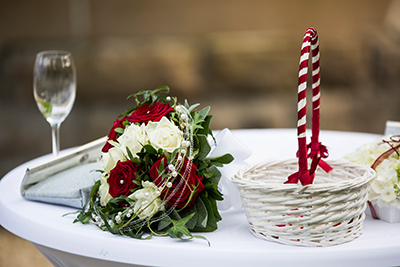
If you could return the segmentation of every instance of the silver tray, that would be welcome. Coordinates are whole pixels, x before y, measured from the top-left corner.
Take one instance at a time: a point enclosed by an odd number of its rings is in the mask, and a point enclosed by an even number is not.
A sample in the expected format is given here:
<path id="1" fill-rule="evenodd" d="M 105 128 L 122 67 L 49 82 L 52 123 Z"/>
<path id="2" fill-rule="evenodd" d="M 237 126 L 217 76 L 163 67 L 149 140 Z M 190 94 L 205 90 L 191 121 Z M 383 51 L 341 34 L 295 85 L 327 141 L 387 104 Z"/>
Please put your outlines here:
<path id="1" fill-rule="evenodd" d="M 56 176 L 63 176 L 56 179 L 77 179 L 68 174 L 71 170 L 81 167 L 84 171 L 86 165 L 93 168 L 93 163 L 97 162 L 101 155 L 101 149 L 104 145 L 106 141 L 106 137 L 101 138 L 74 149 L 72 149 L 61 155 L 34 166 L 27 168 L 20 189 L 21 194 L 24 198 L 57 204 L 71 205 L 62 201 L 61 204 L 58 200 L 54 201 L 54 196 L 51 196 L 51 189 L 48 197 L 46 196 L 47 192 L 41 192 L 41 200 L 34 197 L 27 196 L 27 191 L 31 189 L 31 188 L 48 179 L 52 179 Z M 77 186 L 75 182 L 61 181 L 65 184 L 73 186 Z M 85 177 L 89 176 L 85 170 L 80 179 L 86 179 Z M 88 181 L 87 183 L 92 183 L 92 181 Z M 80 188 L 76 188 L 76 190 L 80 190 Z M 45 189 L 48 190 L 48 185 Z M 72 206 L 77 206 L 74 203 Z M 64 174 L 59 174 L 64 172 Z"/>

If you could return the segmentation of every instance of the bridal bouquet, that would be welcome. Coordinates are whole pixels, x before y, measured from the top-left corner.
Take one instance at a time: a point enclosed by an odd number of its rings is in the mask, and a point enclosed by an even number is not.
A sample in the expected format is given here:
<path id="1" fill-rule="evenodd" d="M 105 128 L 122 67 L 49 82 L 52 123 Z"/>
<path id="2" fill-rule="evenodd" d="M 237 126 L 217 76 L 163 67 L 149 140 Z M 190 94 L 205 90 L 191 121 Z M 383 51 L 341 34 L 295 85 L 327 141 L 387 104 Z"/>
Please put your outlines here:
<path id="1" fill-rule="evenodd" d="M 400 164 L 399 153 L 400 141 L 399 136 L 393 136 L 389 137 L 385 137 L 374 141 L 359 148 L 352 153 L 346 156 L 347 159 L 353 162 L 364 165 L 371 166 L 377 173 L 377 177 L 372 181 L 368 197 L 369 201 L 376 203 L 380 206 L 386 206 L 393 205 L 400 208 Z"/>
<path id="2" fill-rule="evenodd" d="M 218 183 L 221 176 L 218 168 L 231 162 L 234 158 L 229 154 L 213 157 L 208 157 L 211 148 L 209 143 L 215 141 L 209 127 L 212 116 L 208 115 L 209 107 L 196 111 L 198 104 L 190 106 L 187 102 L 180 104 L 175 97 L 164 96 L 169 92 L 169 87 L 160 87 L 151 91 L 142 91 L 127 97 L 135 100 L 136 106 L 122 113 L 115 122 L 108 136 L 108 140 L 102 149 L 100 164 L 101 178 L 94 184 L 88 205 L 79 214 L 76 220 L 83 223 L 92 222 L 100 228 L 109 232 L 141 239 L 167 235 L 171 237 L 183 239 L 202 238 L 192 232 L 210 232 L 217 229 L 217 222 L 221 220 L 216 202 L 224 199 L 218 189 Z"/>

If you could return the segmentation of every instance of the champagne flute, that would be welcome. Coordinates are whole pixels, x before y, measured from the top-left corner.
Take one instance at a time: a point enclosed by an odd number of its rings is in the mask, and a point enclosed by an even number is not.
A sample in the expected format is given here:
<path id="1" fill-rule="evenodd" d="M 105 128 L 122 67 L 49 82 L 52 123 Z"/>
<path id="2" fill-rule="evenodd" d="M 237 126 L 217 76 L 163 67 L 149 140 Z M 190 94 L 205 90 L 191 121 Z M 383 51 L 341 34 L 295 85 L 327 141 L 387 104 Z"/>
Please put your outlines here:
<path id="1" fill-rule="evenodd" d="M 37 54 L 34 67 L 33 88 L 35 100 L 40 111 L 51 126 L 52 132 L 52 152 L 54 156 L 58 155 L 60 149 L 59 136 L 59 130 L 61 124 L 69 114 L 75 101 L 76 89 L 76 71 L 71 52 L 54 50 L 55 51 L 43 51 Z"/>

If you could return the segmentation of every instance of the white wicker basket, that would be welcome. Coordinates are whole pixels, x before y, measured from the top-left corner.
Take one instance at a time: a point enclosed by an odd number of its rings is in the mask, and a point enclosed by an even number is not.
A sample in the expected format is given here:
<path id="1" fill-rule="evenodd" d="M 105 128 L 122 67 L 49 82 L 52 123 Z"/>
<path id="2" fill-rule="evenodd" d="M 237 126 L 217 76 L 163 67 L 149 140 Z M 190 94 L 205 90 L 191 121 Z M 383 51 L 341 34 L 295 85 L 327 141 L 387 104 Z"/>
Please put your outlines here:
<path id="1" fill-rule="evenodd" d="M 297 160 L 273 162 L 255 166 L 239 172 L 232 180 L 238 186 L 251 230 L 257 237 L 285 244 L 307 246 L 326 246 L 339 244 L 350 241 L 360 235 L 366 206 L 369 183 L 375 176 L 375 172 L 370 168 L 348 162 L 332 161 L 326 162 L 321 159 L 328 157 L 326 148 L 319 142 L 320 114 L 320 67 L 318 37 L 315 29 L 309 28 L 304 36 L 301 52 L 298 89 L 298 118 L 297 129 L 299 150 Z M 312 58 L 312 92 L 313 96 L 312 117 L 312 133 L 310 145 L 306 143 L 306 116 L 307 110 L 306 99 L 308 60 L 310 53 Z"/>
<path id="2" fill-rule="evenodd" d="M 328 173 L 318 168 L 316 172 L 316 178 L 313 184 L 303 186 L 299 184 L 283 184 L 288 176 L 297 170 L 298 165 L 297 160 L 287 160 L 268 163 L 251 167 L 241 171 L 233 177 L 233 182 L 238 186 L 251 231 L 256 237 L 289 245 L 310 246 L 329 246 L 344 243 L 352 240 L 360 235 L 362 223 L 365 217 L 364 212 L 366 205 L 369 183 L 375 176 L 375 172 L 370 168 L 352 163 L 339 161 L 328 161 L 333 170 Z"/>

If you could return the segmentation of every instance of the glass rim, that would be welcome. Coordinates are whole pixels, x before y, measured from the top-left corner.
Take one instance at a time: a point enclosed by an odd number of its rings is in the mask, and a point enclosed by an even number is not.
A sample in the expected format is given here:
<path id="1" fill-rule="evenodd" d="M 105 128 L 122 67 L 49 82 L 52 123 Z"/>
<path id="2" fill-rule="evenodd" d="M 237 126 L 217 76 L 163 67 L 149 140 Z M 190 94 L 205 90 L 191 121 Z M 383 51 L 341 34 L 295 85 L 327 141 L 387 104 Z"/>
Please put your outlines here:
<path id="1" fill-rule="evenodd" d="M 38 52 L 36 56 L 38 57 L 46 55 L 50 55 L 65 56 L 70 56 L 72 55 L 71 52 L 64 50 L 43 50 L 45 51 Z"/>

